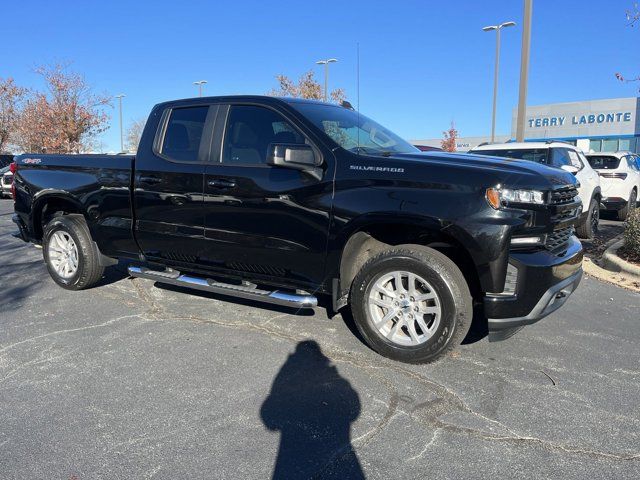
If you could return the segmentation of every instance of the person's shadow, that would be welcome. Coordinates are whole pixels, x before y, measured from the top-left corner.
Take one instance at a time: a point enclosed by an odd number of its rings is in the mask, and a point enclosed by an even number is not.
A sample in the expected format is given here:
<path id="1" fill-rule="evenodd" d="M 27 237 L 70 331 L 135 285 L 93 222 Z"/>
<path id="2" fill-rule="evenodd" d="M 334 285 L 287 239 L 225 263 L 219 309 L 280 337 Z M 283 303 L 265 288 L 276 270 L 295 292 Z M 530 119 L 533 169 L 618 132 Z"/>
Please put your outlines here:
<path id="1" fill-rule="evenodd" d="M 270 393 L 260 410 L 262 421 L 269 430 L 280 431 L 280 443 L 272 479 L 329 478 L 352 479 L 365 479 L 364 474 L 350 440 L 350 424 L 358 418 L 361 408 L 359 396 L 347 380 L 340 376 L 336 368 L 323 353 L 316 341 L 305 341 L 299 343 L 280 370 L 273 383 Z"/>

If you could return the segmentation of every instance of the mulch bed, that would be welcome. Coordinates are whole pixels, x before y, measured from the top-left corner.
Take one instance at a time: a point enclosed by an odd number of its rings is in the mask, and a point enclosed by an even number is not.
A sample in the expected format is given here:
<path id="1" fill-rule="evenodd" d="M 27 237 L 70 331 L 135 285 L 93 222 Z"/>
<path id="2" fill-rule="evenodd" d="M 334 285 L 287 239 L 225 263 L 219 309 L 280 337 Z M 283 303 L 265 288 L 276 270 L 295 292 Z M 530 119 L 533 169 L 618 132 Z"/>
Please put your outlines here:
<path id="1" fill-rule="evenodd" d="M 599 231 L 593 240 L 580 239 L 583 245 L 585 256 L 589 257 L 593 259 L 599 259 L 607 248 L 607 243 L 616 237 L 623 234 L 624 228 L 624 224 L 620 222 L 615 224 L 600 224 Z"/>
<path id="2" fill-rule="evenodd" d="M 624 260 L 628 262 L 632 263 L 638 266 L 640 266 L 640 256 L 637 252 L 626 251 L 625 247 L 621 247 L 617 252 L 618 256 Z"/>

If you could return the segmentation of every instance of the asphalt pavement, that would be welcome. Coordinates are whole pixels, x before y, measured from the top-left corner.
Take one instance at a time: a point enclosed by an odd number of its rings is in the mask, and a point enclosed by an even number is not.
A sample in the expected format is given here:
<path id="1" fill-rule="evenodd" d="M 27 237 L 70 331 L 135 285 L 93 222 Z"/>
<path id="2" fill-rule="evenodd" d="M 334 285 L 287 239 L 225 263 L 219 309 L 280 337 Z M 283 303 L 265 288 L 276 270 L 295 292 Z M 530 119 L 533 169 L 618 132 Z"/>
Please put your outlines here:
<path id="1" fill-rule="evenodd" d="M 348 321 L 339 316 L 329 319 L 321 307 L 309 314 L 157 285 L 147 280 L 126 278 L 122 266 L 109 268 L 101 286 L 81 292 L 64 291 L 49 279 L 40 250 L 12 237 L 11 200 L 0 200 L 0 479 L 130 479 L 134 478 L 199 479 L 330 478 L 475 479 L 518 478 L 601 479 L 640 478 L 640 295 L 587 277 L 562 309 L 504 342 L 490 344 L 486 338 L 465 345 L 436 364 L 415 366 L 390 361 L 371 351 L 352 333 Z"/>

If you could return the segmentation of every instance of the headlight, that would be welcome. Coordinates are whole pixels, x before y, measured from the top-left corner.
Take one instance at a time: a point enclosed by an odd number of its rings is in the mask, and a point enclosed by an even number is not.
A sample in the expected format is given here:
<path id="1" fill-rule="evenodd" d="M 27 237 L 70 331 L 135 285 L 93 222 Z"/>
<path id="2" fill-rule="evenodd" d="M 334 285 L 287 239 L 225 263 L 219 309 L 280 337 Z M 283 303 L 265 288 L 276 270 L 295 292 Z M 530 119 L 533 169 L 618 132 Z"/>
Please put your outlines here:
<path id="1" fill-rule="evenodd" d="M 486 198 L 488 202 L 494 209 L 498 209 L 503 206 L 513 203 L 537 204 L 541 205 L 545 203 L 544 196 L 544 192 L 536 190 L 497 188 L 491 188 L 486 189 Z"/>

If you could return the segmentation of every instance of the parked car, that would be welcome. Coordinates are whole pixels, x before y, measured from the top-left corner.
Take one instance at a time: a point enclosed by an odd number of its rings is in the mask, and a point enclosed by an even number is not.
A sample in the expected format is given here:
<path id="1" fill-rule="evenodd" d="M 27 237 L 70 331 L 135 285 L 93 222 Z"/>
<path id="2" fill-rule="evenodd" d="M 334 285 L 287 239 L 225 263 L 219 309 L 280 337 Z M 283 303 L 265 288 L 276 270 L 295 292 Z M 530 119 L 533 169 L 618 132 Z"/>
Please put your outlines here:
<path id="1" fill-rule="evenodd" d="M 11 167 L 7 166 L 0 169 L 0 197 L 11 197 L 11 187 L 13 180 L 13 174 L 10 170 Z"/>
<path id="2" fill-rule="evenodd" d="M 600 152 L 587 154 L 587 158 L 590 164 L 598 173 L 601 179 L 602 193 L 601 205 L 604 210 L 616 212 L 618 219 L 625 221 L 631 210 L 636 209 L 640 187 L 640 156 L 629 152 Z"/>
<path id="3" fill-rule="evenodd" d="M 13 162 L 14 156 L 10 154 L 0 154 L 0 168 L 3 168 L 7 166 L 11 163 Z"/>
<path id="4" fill-rule="evenodd" d="M 420 145 L 416 144 L 417 145 L 414 145 L 418 150 L 426 152 L 431 151 L 443 151 L 443 149 L 442 148 L 424 145 Z"/>
<path id="5" fill-rule="evenodd" d="M 485 144 L 474 148 L 467 153 L 511 158 L 531 161 L 563 169 L 575 175 L 580 185 L 578 189 L 584 208 L 576 227 L 577 235 L 582 238 L 591 239 L 597 233 L 599 224 L 599 207 L 602 196 L 600 183 L 600 179 L 597 173 L 590 165 L 582 151 L 573 145 L 565 142 L 555 141 L 545 142 L 510 142 L 502 144 Z"/>
<path id="6" fill-rule="evenodd" d="M 529 162 L 441 153 L 423 153 L 381 125 L 348 108 L 316 101 L 252 96 L 194 98 L 159 104 L 152 110 L 135 156 L 26 154 L 16 158 L 14 219 L 24 240 L 42 244 L 44 259 L 53 281 L 66 289 L 77 290 L 95 286 L 106 266 L 127 258 L 131 276 L 296 308 L 313 308 L 321 298 L 333 313 L 349 306 L 364 341 L 380 354 L 406 362 L 428 362 L 441 356 L 464 340 L 472 321 L 474 301 L 483 304 L 491 340 L 503 339 L 561 307 L 582 279 L 582 246 L 572 233 L 581 206 L 575 177 L 568 172 Z"/>

